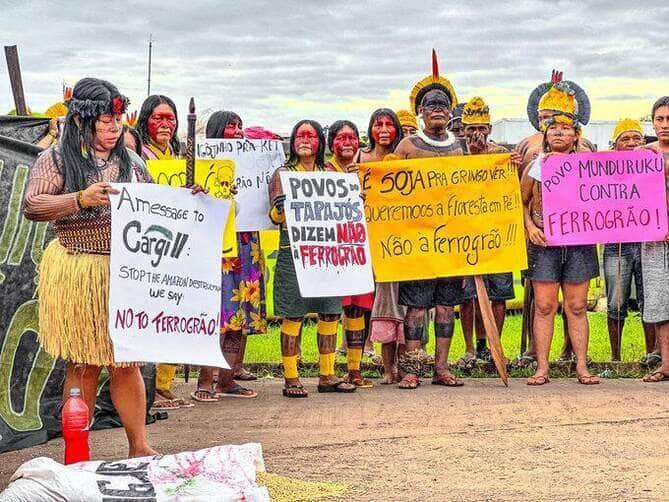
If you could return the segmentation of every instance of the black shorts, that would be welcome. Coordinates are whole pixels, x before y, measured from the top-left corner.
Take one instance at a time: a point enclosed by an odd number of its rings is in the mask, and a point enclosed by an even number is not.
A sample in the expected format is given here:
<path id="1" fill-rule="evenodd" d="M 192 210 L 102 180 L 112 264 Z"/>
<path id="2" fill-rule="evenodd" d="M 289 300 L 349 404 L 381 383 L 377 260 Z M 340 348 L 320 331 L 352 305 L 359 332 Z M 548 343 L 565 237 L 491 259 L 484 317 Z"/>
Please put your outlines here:
<path id="1" fill-rule="evenodd" d="M 508 273 L 488 274 L 483 276 L 484 283 L 488 294 L 489 300 L 495 302 L 509 300 L 515 298 L 513 279 L 513 274 L 509 271 Z M 473 277 L 469 277 L 466 281 L 464 293 L 464 301 L 473 299 L 477 297 L 477 293 Z"/>
<path id="2" fill-rule="evenodd" d="M 399 304 L 407 307 L 422 308 L 430 309 L 438 305 L 445 306 L 454 306 L 462 303 L 464 296 L 463 278 L 440 278 L 427 280 L 405 281 L 399 283 Z"/>
<path id="3" fill-rule="evenodd" d="M 553 246 L 543 247 L 528 243 L 528 261 L 529 265 L 528 276 L 531 280 L 537 281 L 579 283 L 586 282 L 599 276 L 599 264 L 595 245 L 561 246 Z"/>

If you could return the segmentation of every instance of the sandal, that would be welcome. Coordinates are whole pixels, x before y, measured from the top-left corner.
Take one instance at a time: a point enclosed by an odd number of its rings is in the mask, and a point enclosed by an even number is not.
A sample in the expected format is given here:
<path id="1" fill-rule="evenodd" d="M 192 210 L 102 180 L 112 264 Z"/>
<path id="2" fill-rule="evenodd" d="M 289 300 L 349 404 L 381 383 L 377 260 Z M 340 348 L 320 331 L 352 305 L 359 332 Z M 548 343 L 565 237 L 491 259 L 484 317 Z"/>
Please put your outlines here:
<path id="1" fill-rule="evenodd" d="M 317 388 L 319 393 L 350 393 L 355 392 L 356 386 L 341 380 L 333 383 L 323 384 L 319 383 Z"/>
<path id="2" fill-rule="evenodd" d="M 237 384 L 232 388 L 222 392 L 216 392 L 215 396 L 219 398 L 225 397 L 246 398 L 253 398 L 257 397 L 257 392 L 251 389 L 245 388 Z"/>
<path id="3" fill-rule="evenodd" d="M 549 376 L 545 375 L 534 375 L 530 377 L 527 380 L 526 384 L 530 386 L 541 386 L 550 383 L 550 379 Z"/>
<path id="4" fill-rule="evenodd" d="M 282 391 L 284 397 L 291 398 L 308 398 L 308 393 L 305 389 L 301 384 L 286 384 Z"/>
<path id="5" fill-rule="evenodd" d="M 647 375 L 643 378 L 643 382 L 650 383 L 656 383 L 665 381 L 669 381 L 669 374 L 667 374 L 661 371 L 656 371 L 652 373 L 648 375 Z"/>
<path id="6" fill-rule="evenodd" d="M 186 400 L 179 398 L 174 400 L 175 404 L 177 404 L 180 409 L 192 408 L 196 405 L 194 403 L 186 401 Z"/>
<path id="7" fill-rule="evenodd" d="M 401 389 L 415 389 L 420 385 L 420 381 L 417 375 L 410 374 L 406 374 L 401 380 L 397 386 Z"/>
<path id="8" fill-rule="evenodd" d="M 657 366 L 661 364 L 662 360 L 661 355 L 653 352 L 654 353 L 649 353 L 645 355 L 640 359 L 639 364 L 643 367 L 649 368 Z"/>
<path id="9" fill-rule="evenodd" d="M 168 411 L 169 410 L 175 410 L 180 408 L 179 404 L 174 400 L 157 400 L 159 401 L 154 401 L 153 406 L 152 404 L 151 409 Z"/>
<path id="10" fill-rule="evenodd" d="M 451 374 L 442 373 L 442 374 L 435 374 L 432 380 L 432 385 L 439 385 L 449 387 L 460 387 L 464 385 L 464 382 L 458 379 L 458 378 Z"/>
<path id="11" fill-rule="evenodd" d="M 577 375 L 577 380 L 580 384 L 585 385 L 595 385 L 600 384 L 600 381 L 598 377 L 593 375 Z"/>
<path id="12" fill-rule="evenodd" d="M 372 381 L 363 377 L 359 377 L 355 378 L 350 376 L 347 378 L 347 382 L 353 385 L 357 388 L 373 388 L 373 385 L 374 386 Z"/>
<path id="13" fill-rule="evenodd" d="M 214 391 L 202 388 L 198 388 L 197 390 L 190 393 L 191 399 L 197 402 L 215 402 L 219 401 Z"/>
<path id="14" fill-rule="evenodd" d="M 259 379 L 256 375 L 249 371 L 244 368 L 242 368 L 240 372 L 234 376 L 234 380 L 243 381 L 253 381 Z"/>

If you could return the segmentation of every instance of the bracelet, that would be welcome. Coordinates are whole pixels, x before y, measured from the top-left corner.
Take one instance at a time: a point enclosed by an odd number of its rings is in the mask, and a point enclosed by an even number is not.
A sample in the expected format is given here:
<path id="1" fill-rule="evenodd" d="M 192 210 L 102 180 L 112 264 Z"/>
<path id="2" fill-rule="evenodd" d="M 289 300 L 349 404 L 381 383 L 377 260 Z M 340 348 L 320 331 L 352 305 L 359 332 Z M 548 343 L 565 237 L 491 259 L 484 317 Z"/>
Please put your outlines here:
<path id="1" fill-rule="evenodd" d="M 84 203 L 83 196 L 83 190 L 82 190 L 78 192 L 77 197 L 77 202 L 81 209 L 86 209 L 88 206 Z"/>

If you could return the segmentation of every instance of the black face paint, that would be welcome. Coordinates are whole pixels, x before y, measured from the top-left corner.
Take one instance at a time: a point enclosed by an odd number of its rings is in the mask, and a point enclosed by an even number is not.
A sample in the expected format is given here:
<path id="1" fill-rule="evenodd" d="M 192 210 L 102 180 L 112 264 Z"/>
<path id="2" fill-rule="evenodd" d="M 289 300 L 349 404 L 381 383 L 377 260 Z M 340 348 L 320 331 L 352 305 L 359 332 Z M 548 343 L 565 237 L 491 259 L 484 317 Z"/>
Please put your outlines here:
<path id="1" fill-rule="evenodd" d="M 450 100 L 445 92 L 438 90 L 431 90 L 425 94 L 421 102 L 421 106 L 424 111 L 431 112 L 440 109 L 445 111 L 449 111 L 451 106 Z"/>

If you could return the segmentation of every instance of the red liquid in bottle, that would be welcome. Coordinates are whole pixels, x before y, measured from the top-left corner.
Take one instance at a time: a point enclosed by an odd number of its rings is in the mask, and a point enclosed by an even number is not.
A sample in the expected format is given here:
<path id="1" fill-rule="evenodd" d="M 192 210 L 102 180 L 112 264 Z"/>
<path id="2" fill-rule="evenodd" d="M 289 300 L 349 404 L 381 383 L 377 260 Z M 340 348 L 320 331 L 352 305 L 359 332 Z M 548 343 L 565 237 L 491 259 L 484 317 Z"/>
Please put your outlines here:
<path id="1" fill-rule="evenodd" d="M 81 397 L 81 391 L 77 388 L 70 389 L 70 396 L 64 404 L 62 412 L 62 433 L 65 440 L 65 455 L 64 464 L 70 464 L 90 460 L 90 454 L 88 441 L 89 433 L 89 410 L 85 402 Z"/>

